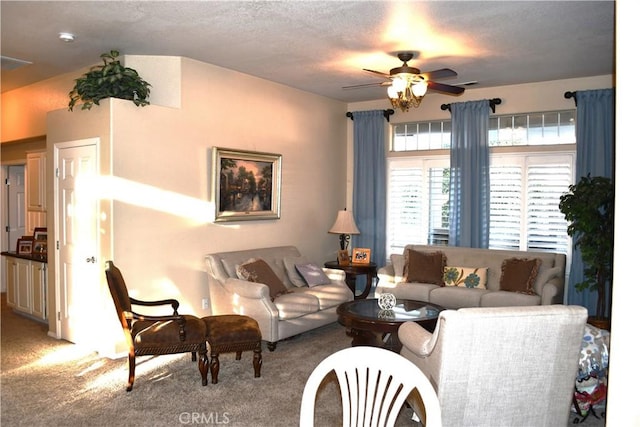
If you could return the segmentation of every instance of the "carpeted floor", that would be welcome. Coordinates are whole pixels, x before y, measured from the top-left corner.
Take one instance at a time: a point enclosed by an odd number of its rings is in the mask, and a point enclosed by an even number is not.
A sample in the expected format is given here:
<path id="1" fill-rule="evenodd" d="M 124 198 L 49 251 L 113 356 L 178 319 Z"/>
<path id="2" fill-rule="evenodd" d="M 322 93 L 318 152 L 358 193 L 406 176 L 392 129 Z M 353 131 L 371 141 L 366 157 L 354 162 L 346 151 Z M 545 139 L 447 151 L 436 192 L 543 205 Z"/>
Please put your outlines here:
<path id="1" fill-rule="evenodd" d="M 84 352 L 73 344 L 48 337 L 46 325 L 15 315 L 7 306 L 2 293 L 1 320 L 1 425 L 6 426 L 171 426 L 194 425 L 267 426 L 298 426 L 300 400 L 306 379 L 318 363 L 331 353 L 350 345 L 350 339 L 345 335 L 343 327 L 335 323 L 279 343 L 275 352 L 263 351 L 262 378 L 254 378 L 250 353 L 245 353 L 241 361 L 236 361 L 233 354 L 221 355 L 221 367 L 218 385 L 201 386 L 197 364 L 187 355 L 138 358 L 136 379 L 132 393 L 124 392 L 128 370 L 126 359 L 111 360 L 97 357 L 96 353 Z M 316 416 L 317 426 L 336 426 L 341 424 L 340 400 L 336 384 L 328 380 L 319 393 Z M 410 419 L 411 410 L 404 410 L 397 426 L 418 426 Z M 586 427 L 601 427 L 605 423 L 590 416 L 582 425 Z M 572 425 L 572 416 L 567 425 Z"/>

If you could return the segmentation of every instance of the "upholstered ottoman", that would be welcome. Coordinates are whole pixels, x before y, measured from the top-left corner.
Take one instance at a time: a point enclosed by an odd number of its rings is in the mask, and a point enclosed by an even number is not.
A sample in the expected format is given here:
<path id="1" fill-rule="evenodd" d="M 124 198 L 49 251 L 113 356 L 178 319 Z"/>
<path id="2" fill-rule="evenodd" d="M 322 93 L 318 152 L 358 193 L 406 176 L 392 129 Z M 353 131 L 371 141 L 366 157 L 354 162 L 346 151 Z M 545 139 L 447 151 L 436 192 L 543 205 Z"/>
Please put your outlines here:
<path id="1" fill-rule="evenodd" d="M 223 315 L 209 316 L 202 318 L 207 327 L 207 341 L 210 347 L 211 363 L 210 367 L 213 385 L 218 382 L 218 376 L 220 365 L 218 357 L 220 353 L 236 352 L 236 360 L 240 360 L 242 351 L 253 351 L 253 359 L 254 377 L 260 377 L 262 361 L 261 332 L 258 324 L 256 320 L 248 316 L 231 314 L 229 315 Z"/>

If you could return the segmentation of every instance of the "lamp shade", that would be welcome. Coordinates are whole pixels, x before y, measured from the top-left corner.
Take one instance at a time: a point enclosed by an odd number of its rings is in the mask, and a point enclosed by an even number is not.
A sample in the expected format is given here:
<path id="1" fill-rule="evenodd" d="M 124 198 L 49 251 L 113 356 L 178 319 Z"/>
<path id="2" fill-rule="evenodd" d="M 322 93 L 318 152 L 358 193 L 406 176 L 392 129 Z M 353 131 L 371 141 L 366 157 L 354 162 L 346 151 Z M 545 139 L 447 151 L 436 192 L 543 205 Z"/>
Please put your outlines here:
<path id="1" fill-rule="evenodd" d="M 355 223 L 352 212 L 345 210 L 338 211 L 337 217 L 335 222 L 329 231 L 329 233 L 338 234 L 361 234 Z"/>

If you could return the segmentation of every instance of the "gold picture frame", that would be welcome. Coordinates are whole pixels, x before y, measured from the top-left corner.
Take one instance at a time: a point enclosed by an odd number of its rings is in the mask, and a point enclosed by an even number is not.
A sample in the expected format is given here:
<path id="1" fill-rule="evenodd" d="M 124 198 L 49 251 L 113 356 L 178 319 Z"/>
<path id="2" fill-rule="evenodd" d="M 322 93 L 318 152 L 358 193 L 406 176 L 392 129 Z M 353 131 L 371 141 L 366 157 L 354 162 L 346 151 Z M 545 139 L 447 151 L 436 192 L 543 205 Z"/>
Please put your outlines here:
<path id="1" fill-rule="evenodd" d="M 369 264 L 370 262 L 370 249 L 366 248 L 354 248 L 353 250 L 352 261 L 351 259 L 352 264 Z"/>
<path id="2" fill-rule="evenodd" d="M 212 198 L 215 202 L 215 222 L 276 219 L 280 219 L 281 174 L 282 155 L 276 154 L 212 147 Z"/>

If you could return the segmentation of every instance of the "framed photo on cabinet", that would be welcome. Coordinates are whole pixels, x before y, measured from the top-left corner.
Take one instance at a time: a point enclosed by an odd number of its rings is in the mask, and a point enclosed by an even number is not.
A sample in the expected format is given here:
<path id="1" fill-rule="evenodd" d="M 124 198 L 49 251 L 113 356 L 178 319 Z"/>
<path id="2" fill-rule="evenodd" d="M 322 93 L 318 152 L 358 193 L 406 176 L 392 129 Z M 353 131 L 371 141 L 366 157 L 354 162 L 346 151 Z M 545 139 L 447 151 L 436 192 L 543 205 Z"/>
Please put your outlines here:
<path id="1" fill-rule="evenodd" d="M 32 254 L 33 246 L 33 238 L 30 236 L 23 236 L 17 240 L 17 246 L 16 250 L 17 254 L 22 255 L 30 255 Z"/>

